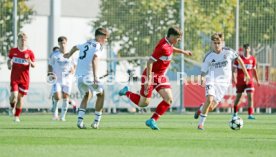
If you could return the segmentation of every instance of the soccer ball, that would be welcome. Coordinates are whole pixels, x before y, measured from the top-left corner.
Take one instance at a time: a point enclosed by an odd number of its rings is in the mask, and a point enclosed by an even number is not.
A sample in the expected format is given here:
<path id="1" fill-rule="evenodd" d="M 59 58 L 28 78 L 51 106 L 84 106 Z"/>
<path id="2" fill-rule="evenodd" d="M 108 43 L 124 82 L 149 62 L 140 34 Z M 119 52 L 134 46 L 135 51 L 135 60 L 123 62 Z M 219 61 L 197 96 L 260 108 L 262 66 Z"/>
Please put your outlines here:
<path id="1" fill-rule="evenodd" d="M 242 118 L 241 118 L 237 116 L 235 117 L 234 117 L 230 120 L 229 125 L 231 129 L 236 130 L 240 130 L 243 126 L 243 122 Z"/>

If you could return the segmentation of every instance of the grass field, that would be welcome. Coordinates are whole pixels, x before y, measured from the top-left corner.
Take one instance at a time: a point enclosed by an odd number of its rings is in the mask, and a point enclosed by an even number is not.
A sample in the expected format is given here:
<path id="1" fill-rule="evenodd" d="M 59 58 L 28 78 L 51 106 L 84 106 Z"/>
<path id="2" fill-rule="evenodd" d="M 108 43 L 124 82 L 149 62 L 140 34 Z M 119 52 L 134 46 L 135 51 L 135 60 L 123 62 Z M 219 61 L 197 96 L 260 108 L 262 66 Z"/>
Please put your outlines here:
<path id="1" fill-rule="evenodd" d="M 162 117 L 158 123 L 161 130 L 157 131 L 151 130 L 144 125 L 144 121 L 151 115 L 104 115 L 101 124 L 101 128 L 97 130 L 90 128 L 85 130 L 81 130 L 76 127 L 76 115 L 69 115 L 66 122 L 51 121 L 51 115 L 30 115 L 22 114 L 21 123 L 16 124 L 12 121 L 12 117 L 4 116 L 0 116 L 0 157 L 47 157 L 51 156 L 60 157 L 135 157 L 181 157 L 186 156 L 191 157 L 207 157 L 211 156 L 224 157 L 276 157 L 276 115 L 257 115 L 257 120 L 253 121 L 246 120 L 247 115 L 241 115 L 245 124 L 243 129 L 239 131 L 233 131 L 228 126 L 231 115 L 220 115 L 214 114 L 209 116 L 206 122 L 206 126 L 204 131 L 196 130 L 197 120 L 194 120 L 192 115 L 174 115 L 168 114 Z M 94 116 L 90 115 L 85 116 L 86 124 L 89 125 Z"/>

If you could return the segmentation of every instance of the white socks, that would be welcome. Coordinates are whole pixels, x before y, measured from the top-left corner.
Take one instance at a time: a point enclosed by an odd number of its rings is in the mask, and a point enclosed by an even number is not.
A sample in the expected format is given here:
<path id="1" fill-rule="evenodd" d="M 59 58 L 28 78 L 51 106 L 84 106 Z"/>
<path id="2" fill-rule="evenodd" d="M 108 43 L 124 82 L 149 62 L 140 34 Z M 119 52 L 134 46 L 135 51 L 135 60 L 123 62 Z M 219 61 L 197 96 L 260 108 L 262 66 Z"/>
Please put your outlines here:
<path id="1" fill-rule="evenodd" d="M 101 119 L 102 113 L 103 112 L 99 112 L 95 111 L 95 116 L 94 123 L 97 122 L 95 123 L 99 123 Z"/>
<path id="2" fill-rule="evenodd" d="M 81 123 L 83 120 L 84 114 L 85 116 L 86 109 L 80 108 L 78 110 L 78 123 Z"/>
<path id="3" fill-rule="evenodd" d="M 55 100 L 53 96 L 52 99 L 52 110 L 54 118 L 58 118 L 58 104 L 57 106 L 58 102 L 56 99 Z"/>
<path id="4" fill-rule="evenodd" d="M 206 114 L 200 114 L 199 121 L 198 125 L 202 125 L 203 126 L 207 116 Z"/>
<path id="5" fill-rule="evenodd" d="M 68 99 L 63 99 L 63 102 L 61 110 L 61 120 L 64 121 L 65 121 L 65 117 L 68 109 L 69 101 Z"/>

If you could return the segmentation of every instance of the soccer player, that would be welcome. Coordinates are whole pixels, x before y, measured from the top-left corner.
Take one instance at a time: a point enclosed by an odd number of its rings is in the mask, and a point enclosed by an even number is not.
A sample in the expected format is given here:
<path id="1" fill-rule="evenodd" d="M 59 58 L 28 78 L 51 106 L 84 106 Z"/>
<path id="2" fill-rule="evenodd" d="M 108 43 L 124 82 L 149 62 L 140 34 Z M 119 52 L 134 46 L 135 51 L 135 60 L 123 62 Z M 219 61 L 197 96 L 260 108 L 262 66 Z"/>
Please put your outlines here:
<path id="1" fill-rule="evenodd" d="M 233 83 L 236 84 L 237 94 L 234 104 L 234 112 L 233 116 L 237 116 L 238 112 L 238 105 L 243 92 L 246 91 L 248 99 L 248 119 L 255 119 L 254 115 L 253 117 L 254 111 L 253 99 L 254 93 L 254 82 L 253 78 L 255 78 L 258 86 L 260 85 L 256 69 L 256 60 L 254 56 L 250 55 L 250 53 L 251 49 L 249 44 L 244 44 L 243 46 L 244 50 L 244 54 L 242 55 L 241 56 L 241 60 L 242 59 L 248 72 L 250 76 L 250 80 L 248 84 L 245 83 L 244 79 L 245 77 L 240 65 L 238 61 L 235 61 L 233 67 L 234 67 L 233 72 Z"/>
<path id="2" fill-rule="evenodd" d="M 166 37 L 162 38 L 156 46 L 150 58 L 147 62 L 147 66 L 144 71 L 141 78 L 141 87 L 140 94 L 132 93 L 134 92 L 129 91 L 127 86 L 120 90 L 119 93 L 120 96 L 126 95 L 131 101 L 139 107 L 144 107 L 148 106 L 154 89 L 160 94 L 163 99 L 157 107 L 155 113 L 151 116 L 152 117 L 145 122 L 147 126 L 154 130 L 159 130 L 156 121 L 165 113 L 172 103 L 172 95 L 171 86 L 168 79 L 165 74 L 170 64 L 172 58 L 173 52 L 179 53 L 191 56 L 193 54 L 189 51 L 187 51 L 176 48 L 173 46 L 181 40 L 182 32 L 178 28 L 172 27 L 168 29 Z"/>
<path id="3" fill-rule="evenodd" d="M 76 73 L 78 81 L 78 86 L 81 96 L 82 94 L 82 99 L 81 104 L 78 110 L 78 114 L 77 127 L 81 129 L 85 129 L 86 127 L 83 121 L 87 106 L 88 103 L 94 91 L 96 93 L 97 97 L 95 108 L 95 118 L 91 126 L 92 128 L 97 129 L 99 128 L 100 120 L 101 120 L 102 112 L 104 101 L 104 93 L 103 84 L 99 82 L 98 73 L 98 59 L 102 52 L 103 45 L 107 40 L 108 35 L 108 31 L 104 28 L 98 28 L 95 32 L 95 40 L 90 40 L 83 44 L 77 45 L 72 48 L 69 53 L 64 55 L 64 56 L 68 58 L 74 54 L 78 50 L 80 51 L 78 61 Z"/>
<path id="4" fill-rule="evenodd" d="M 59 120 L 58 113 L 58 104 L 59 100 L 63 99 L 63 104 L 62 104 L 60 120 L 62 121 L 66 121 L 65 117 L 68 109 L 69 101 L 69 97 L 71 93 L 73 80 L 76 64 L 75 60 L 72 57 L 71 59 L 65 58 L 63 56 L 66 52 L 67 38 L 61 35 L 58 39 L 59 48 L 52 52 L 49 59 L 49 63 L 48 76 L 52 76 L 53 74 L 55 78 L 56 78 L 54 83 L 52 86 L 52 102 L 53 116 L 53 120 Z"/>
<path id="5" fill-rule="evenodd" d="M 204 80 L 205 82 L 205 89 L 206 101 L 201 108 L 201 112 L 198 127 L 199 130 L 203 130 L 205 121 L 210 108 L 214 109 L 223 98 L 227 90 L 230 85 L 232 74 L 232 61 L 236 59 L 245 75 L 246 82 L 248 83 L 250 77 L 248 73 L 242 60 L 235 51 L 227 47 L 223 47 L 224 37 L 222 33 L 215 33 L 211 36 L 212 46 L 212 50 L 206 54 L 202 64 L 201 73 L 201 85 L 204 86 Z"/>
<path id="6" fill-rule="evenodd" d="M 35 62 L 34 64 L 35 58 L 34 53 L 29 49 L 27 47 L 27 35 L 22 32 L 18 34 L 18 43 L 17 48 L 11 48 L 9 52 L 8 57 L 9 57 L 7 63 L 8 69 L 11 70 L 11 80 L 10 84 L 11 88 L 10 105 L 13 111 L 15 107 L 14 121 L 16 122 L 20 122 L 20 118 L 19 118 L 22 111 L 23 103 L 23 97 L 28 94 L 27 93 L 29 88 L 30 77 L 29 79 L 29 71 L 30 65 L 33 69 L 35 66 Z"/>

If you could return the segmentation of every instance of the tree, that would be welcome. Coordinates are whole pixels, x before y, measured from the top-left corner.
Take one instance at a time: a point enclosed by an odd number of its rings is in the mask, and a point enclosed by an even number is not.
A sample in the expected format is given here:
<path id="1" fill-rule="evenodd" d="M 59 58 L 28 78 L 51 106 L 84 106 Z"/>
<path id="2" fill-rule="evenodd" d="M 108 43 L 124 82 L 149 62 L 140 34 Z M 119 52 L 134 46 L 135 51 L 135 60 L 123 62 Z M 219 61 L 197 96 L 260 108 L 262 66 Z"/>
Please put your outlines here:
<path id="1" fill-rule="evenodd" d="M 6 56 L 9 50 L 13 45 L 13 35 L 12 30 L 13 26 L 12 22 L 13 2 L 12 0 L 0 0 L 0 5 L 1 9 L 0 14 L 0 51 L 1 55 Z M 32 22 L 31 21 L 31 15 L 35 14 L 34 13 L 34 11 L 29 7 L 28 7 L 26 3 L 29 0 L 18 0 L 17 8 L 18 7 L 17 11 L 18 17 L 17 26 L 18 30 L 20 30 L 24 24 Z"/>
<path id="2" fill-rule="evenodd" d="M 164 36 L 168 28 L 173 25 L 179 26 L 179 18 L 180 0 L 102 0 L 101 7 L 100 6 L 101 12 L 97 20 L 92 23 L 93 27 L 97 27 L 101 26 L 109 28 L 112 32 L 110 39 L 113 43 L 119 43 L 120 45 L 119 55 L 123 57 L 128 56 L 149 56 L 151 53 L 157 41 Z M 233 47 L 235 46 L 235 24 L 236 0 L 185 0 L 185 19 L 184 42 L 185 48 L 193 51 L 193 59 L 201 62 L 205 52 L 210 49 L 210 35 L 215 32 L 223 32 L 225 36 L 226 46 Z M 244 0 L 240 2 L 240 41 L 244 42 L 247 41 L 251 43 L 270 42 L 275 42 L 275 28 L 276 18 L 274 9 L 276 6 L 276 0 Z"/>

